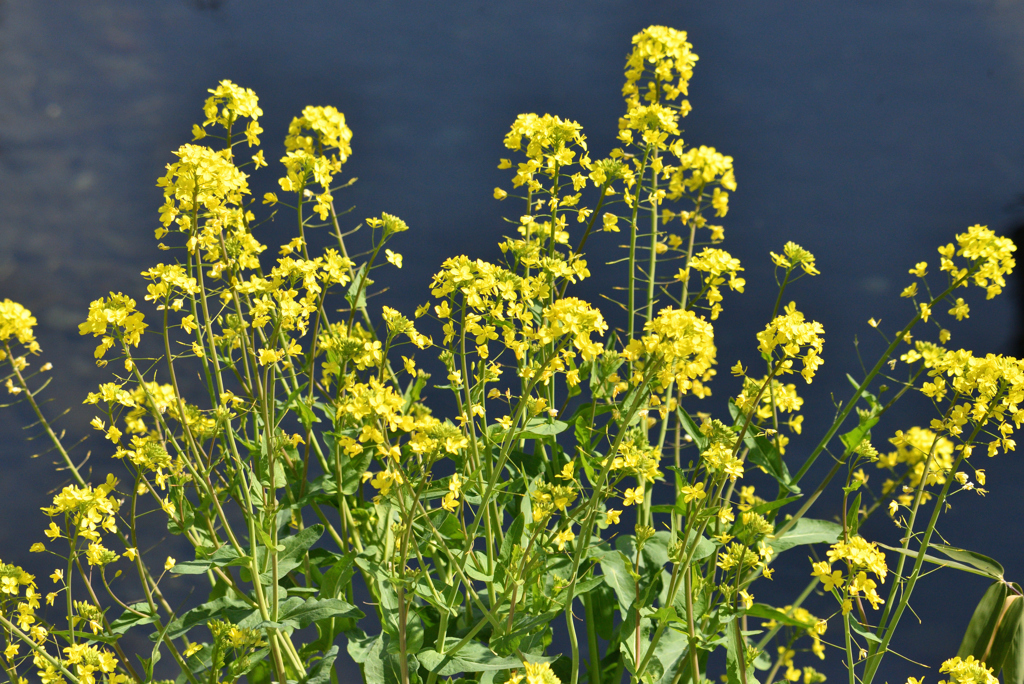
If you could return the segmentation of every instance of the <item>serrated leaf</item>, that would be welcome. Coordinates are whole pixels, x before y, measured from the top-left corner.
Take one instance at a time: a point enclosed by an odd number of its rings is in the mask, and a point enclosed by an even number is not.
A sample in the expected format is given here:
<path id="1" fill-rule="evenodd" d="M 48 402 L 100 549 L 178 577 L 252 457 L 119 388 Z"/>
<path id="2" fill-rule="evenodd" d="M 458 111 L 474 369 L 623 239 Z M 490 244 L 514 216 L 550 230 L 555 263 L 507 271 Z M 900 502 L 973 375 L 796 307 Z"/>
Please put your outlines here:
<path id="1" fill-rule="evenodd" d="M 323 619 L 336 617 L 360 619 L 364 614 L 354 606 L 343 600 L 336 598 L 319 599 L 309 598 L 304 602 L 300 602 L 294 606 L 290 606 L 288 610 L 279 612 L 279 622 L 294 622 L 300 628 L 304 628 L 313 623 Z"/>

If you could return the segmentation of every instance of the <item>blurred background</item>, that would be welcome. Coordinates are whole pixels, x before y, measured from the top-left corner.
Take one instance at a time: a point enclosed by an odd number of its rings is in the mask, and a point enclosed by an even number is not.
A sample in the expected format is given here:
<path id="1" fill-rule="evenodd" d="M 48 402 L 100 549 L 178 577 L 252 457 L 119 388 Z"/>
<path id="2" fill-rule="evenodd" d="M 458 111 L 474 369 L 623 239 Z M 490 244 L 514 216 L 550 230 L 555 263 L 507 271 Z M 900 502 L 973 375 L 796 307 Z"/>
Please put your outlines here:
<path id="1" fill-rule="evenodd" d="M 265 157 L 278 160 L 287 123 L 307 104 L 336 105 L 354 131 L 353 154 L 343 173 L 360 181 L 336 196 L 339 209 L 355 206 L 348 226 L 387 210 L 412 227 L 392 247 L 405 255 L 405 267 L 378 300 L 411 315 L 442 259 L 457 253 L 494 260 L 506 216 L 518 217 L 522 207 L 491 199 L 494 186 L 509 188 L 509 173 L 497 170 L 504 133 L 519 112 L 552 113 L 581 122 L 596 159 L 614 146 L 624 62 L 632 35 L 651 23 L 686 30 L 699 57 L 689 94 L 694 110 L 683 123 L 687 145 L 711 145 L 734 158 L 739 189 L 731 196 L 724 247 L 745 264 L 748 291 L 727 296 L 716 331 L 721 369 L 758 360 L 753 334 L 764 326 L 776 293 L 768 253 L 792 239 L 816 254 L 821 275 L 798 283 L 787 294 L 826 329 L 825 365 L 810 388 L 802 385 L 807 426 L 786 455 L 800 464 L 834 414 L 833 401 L 849 397 L 846 373 L 860 374 L 856 346 L 869 367 L 884 345 L 866 322 L 874 316 L 890 334 L 912 316 L 911 306 L 897 295 L 913 279 L 906 271 L 921 260 L 937 265 L 936 248 L 975 222 L 1012 235 L 1024 219 L 1024 4 L 1007 0 L 952 0 L 831 2 L 737 0 L 723 4 L 682 1 L 353 2 L 241 0 L 94 0 L 90 2 L 7 0 L 0 1 L 0 297 L 18 300 L 34 312 L 45 359 L 55 364 L 48 414 L 71 410 L 58 424 L 72 439 L 90 433 L 81 399 L 109 376 L 91 362 L 95 341 L 77 336 L 90 301 L 117 290 L 142 298 L 140 271 L 167 258 L 152 239 L 162 194 L 155 184 L 178 145 L 189 142 L 207 90 L 224 78 L 255 90 L 262 100 Z M 49 560 L 26 552 L 47 524 L 39 509 L 62 481 L 33 435 L 27 406 L 0 411 L 0 558 L 35 571 L 47 592 Z M 939 528 L 946 540 L 1001 560 L 1011 580 L 1024 581 L 1024 466 L 1013 453 L 986 462 L 989 496 L 958 495 Z M 937 666 L 953 654 L 986 580 L 942 570 L 921 581 L 912 605 L 923 624 L 908 613 L 894 648 L 930 671 L 892 655 L 883 665 L 882 682 L 924 675 L 938 679 Z M 1016 279 L 1005 294 L 990 302 L 973 297 L 970 321 L 959 324 L 940 313 L 956 344 L 980 353 L 1018 353 L 1020 292 Z M 909 397 L 874 430 L 874 444 L 884 451 L 894 430 L 929 422 L 933 410 L 919 397 Z M 805 558 L 777 573 L 771 597 L 761 584 L 758 599 L 788 604 L 810 577 Z M 113 469 L 107 443 L 94 438 L 79 449 L 98 479 Z M 721 414 L 739 384 L 724 371 L 701 409 Z M 292 235 L 293 222 L 280 216 L 257 235 L 273 252 Z M 619 256 L 616 239 L 603 234 L 591 241 L 594 267 Z M 273 161 L 251 179 L 255 197 L 275 188 L 280 167 Z M 870 523 L 864 535 L 893 542 L 898 530 L 884 518 Z M 826 669 L 831 681 L 842 681 L 841 654 L 834 652 Z M 831 519 L 840 510 L 825 496 L 813 515 Z M 575 293 L 600 305 L 593 280 Z M 818 601 L 821 615 L 834 607 Z"/>

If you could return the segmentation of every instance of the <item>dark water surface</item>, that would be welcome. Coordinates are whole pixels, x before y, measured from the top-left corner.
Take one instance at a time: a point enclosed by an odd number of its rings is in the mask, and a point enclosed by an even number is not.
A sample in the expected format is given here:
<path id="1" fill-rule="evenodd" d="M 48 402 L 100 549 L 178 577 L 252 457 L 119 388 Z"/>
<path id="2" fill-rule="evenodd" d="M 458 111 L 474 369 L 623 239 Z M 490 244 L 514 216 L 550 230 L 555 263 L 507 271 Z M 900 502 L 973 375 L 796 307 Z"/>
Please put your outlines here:
<path id="1" fill-rule="evenodd" d="M 1024 5 L 1010 1 L 813 2 L 378 2 L 368 3 L 224 1 L 211 8 L 180 0 L 96 0 L 89 2 L 8 0 L 0 5 L 0 297 L 21 301 L 39 318 L 38 338 L 56 368 L 50 415 L 74 408 L 62 425 L 70 435 L 85 435 L 91 413 L 78 408 L 83 395 L 106 377 L 90 360 L 95 341 L 76 335 L 90 301 L 114 289 L 142 297 L 140 271 L 165 258 L 152 240 L 161 194 L 154 182 L 200 116 L 206 90 L 225 77 L 260 94 L 267 160 L 280 158 L 286 123 L 307 104 L 331 104 L 345 113 L 356 138 L 344 175 L 361 179 L 339 199 L 339 206 L 357 205 L 352 222 L 388 210 L 412 226 L 395 248 L 406 255 L 402 278 L 380 300 L 409 313 L 424 300 L 430 273 L 455 252 L 494 259 L 503 216 L 520 210 L 491 200 L 491 190 L 509 177 L 495 168 L 507 127 L 520 112 L 553 113 L 582 123 L 595 158 L 608 153 L 623 106 L 619 92 L 630 37 L 648 24 L 664 24 L 688 31 L 699 59 L 689 95 L 695 111 L 684 121 L 686 143 L 711 145 L 734 157 L 739 188 L 731 198 L 724 246 L 745 263 L 749 292 L 728 297 L 716 330 L 722 367 L 756 360 L 754 332 L 763 327 L 775 295 L 767 252 L 792 239 L 817 254 L 821 276 L 790 291 L 807 315 L 824 323 L 826 364 L 806 396 L 806 425 L 820 424 L 831 416 L 830 390 L 847 397 L 846 372 L 856 373 L 855 335 L 869 365 L 880 347 L 865 321 L 879 317 L 890 332 L 908 320 L 911 308 L 897 295 L 911 280 L 906 270 L 922 259 L 936 263 L 935 248 L 974 222 L 1008 233 L 1024 216 L 1017 199 L 1024 190 Z M 39 442 L 25 443 L 19 427 L 30 419 L 22 406 L 0 412 L 0 557 L 36 570 L 47 592 L 49 566 L 26 548 L 42 537 L 47 492 L 59 483 L 46 456 L 30 460 Z M 1024 468 L 1014 454 L 985 462 L 991 492 L 986 499 L 960 495 L 940 528 L 947 540 L 1002 560 L 1010 580 L 1024 580 L 1020 522 L 1024 516 Z M 985 581 L 944 571 L 924 579 L 912 604 L 924 624 L 908 615 L 896 650 L 933 668 L 952 655 Z M 973 301 L 970 322 L 953 326 L 953 343 L 981 352 L 1013 352 L 1018 292 L 1015 285 L 994 302 Z M 915 398 L 875 430 L 875 442 L 932 417 L 927 406 Z M 777 604 L 787 603 L 807 580 L 810 567 L 800 558 L 794 571 L 776 574 Z M 880 681 L 897 682 L 926 672 L 891 656 Z M 724 372 L 707 407 L 719 413 L 734 387 Z M 286 241 L 291 224 L 280 218 L 259 237 L 272 246 Z M 255 196 L 274 188 L 278 167 L 273 163 L 253 180 Z M 790 448 L 796 463 L 820 436 L 813 428 Z M 97 474 L 109 471 L 108 448 L 92 439 Z M 864 532 L 871 538 L 893 538 L 896 529 L 882 520 Z M 590 255 L 595 264 L 618 256 L 611 241 Z M 833 653 L 829 679 L 841 682 L 840 653 Z M 827 502 L 815 511 L 820 518 L 838 514 Z M 577 293 L 598 302 L 592 282 Z"/>

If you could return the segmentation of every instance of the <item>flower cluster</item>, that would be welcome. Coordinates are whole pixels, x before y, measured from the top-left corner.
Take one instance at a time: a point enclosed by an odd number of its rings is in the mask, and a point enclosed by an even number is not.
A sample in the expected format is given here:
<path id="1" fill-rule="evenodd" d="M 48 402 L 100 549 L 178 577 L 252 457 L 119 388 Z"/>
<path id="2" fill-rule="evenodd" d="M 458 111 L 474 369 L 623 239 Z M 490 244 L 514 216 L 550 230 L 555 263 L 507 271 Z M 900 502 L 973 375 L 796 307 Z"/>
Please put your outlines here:
<path id="1" fill-rule="evenodd" d="M 940 684 L 997 684 L 998 680 L 993 673 L 993 669 L 987 667 L 985 663 L 969 655 L 965 660 L 958 656 L 947 660 L 940 666 L 940 673 L 949 674 L 949 679 L 940 681 Z"/>
<path id="2" fill-rule="evenodd" d="M 840 594 L 843 614 L 848 613 L 852 608 L 852 598 L 862 595 L 876 610 L 885 600 L 877 593 L 877 583 L 867 575 L 872 573 L 883 585 L 888 571 L 884 555 L 873 542 L 869 542 L 859 536 L 853 536 L 847 541 L 841 541 L 832 545 L 827 553 L 828 560 L 814 563 L 812 575 L 821 581 L 826 591 L 834 592 L 843 589 L 845 593 Z M 832 570 L 831 563 L 845 562 L 849 571 L 847 576 L 840 570 Z"/>
<path id="3" fill-rule="evenodd" d="M 994 232 L 984 226 L 977 225 L 969 227 L 966 233 L 957 234 L 956 239 L 958 248 L 951 243 L 939 248 L 940 258 L 940 270 L 948 272 L 953 280 L 958 280 L 968 275 L 969 269 L 964 267 L 958 268 L 953 260 L 954 255 L 963 257 L 970 261 L 974 271 L 972 277 L 975 284 L 986 289 L 986 298 L 990 299 L 1000 293 L 1005 285 L 1004 276 L 1010 273 L 1015 266 L 1015 260 L 1013 256 L 1016 246 L 1010 238 L 996 236 Z"/>
<path id="4" fill-rule="evenodd" d="M 903 470 L 900 475 L 905 474 L 906 483 L 895 498 L 899 505 L 910 506 L 913 499 L 913 493 L 925 478 L 925 486 L 944 485 L 954 465 L 954 444 L 948 439 L 926 428 L 913 427 L 906 431 L 898 431 L 889 441 L 896 447 L 895 451 L 880 456 L 876 464 L 878 468 L 888 469 L 896 474 L 897 469 Z M 883 484 L 883 493 L 889 494 L 897 486 L 896 482 L 890 479 Z M 924 489 L 921 501 L 926 502 L 931 498 L 931 493 Z"/>
<path id="5" fill-rule="evenodd" d="M 688 267 L 704 275 L 704 287 L 706 299 L 711 306 L 710 319 L 716 321 L 722 310 L 720 303 L 723 299 L 719 287 L 723 284 L 727 283 L 730 289 L 742 293 L 746 284 L 744 279 L 738 276 L 739 272 L 743 270 L 739 260 L 722 249 L 706 248 L 689 260 Z M 689 277 L 685 270 L 681 268 L 675 279 L 684 281 Z"/>
<path id="6" fill-rule="evenodd" d="M 759 349 L 766 358 L 772 358 L 778 350 L 780 357 L 778 374 L 784 374 L 792 371 L 793 360 L 799 356 L 801 350 L 806 350 L 802 359 L 803 364 L 801 374 L 807 383 L 810 383 L 818 367 L 824 363 L 820 355 L 824 341 L 822 337 L 824 330 L 821 324 L 815 321 L 806 321 L 803 313 L 797 310 L 795 302 L 791 302 L 785 308 L 785 313 L 777 317 L 766 326 L 765 330 L 757 334 Z"/>
<path id="7" fill-rule="evenodd" d="M 13 337 L 29 351 L 33 353 L 38 353 L 40 349 L 39 345 L 34 336 L 33 329 L 37 322 L 31 312 L 20 304 L 9 299 L 5 299 L 0 305 L 0 342 L 8 344 Z M 0 360 L 6 359 L 6 351 L 0 350 Z"/>
<path id="8" fill-rule="evenodd" d="M 137 347 L 143 332 L 147 326 L 143 321 L 144 317 L 143 313 L 136 310 L 136 301 L 125 295 L 112 293 L 108 299 L 102 298 L 91 302 L 87 320 L 78 326 L 81 335 L 91 334 L 95 337 L 103 336 L 100 344 L 95 351 L 95 358 L 100 361 L 106 351 L 118 341 Z"/>
<path id="9" fill-rule="evenodd" d="M 346 124 L 345 116 L 334 107 L 321 107 L 307 106 L 300 117 L 295 117 L 290 124 L 288 134 L 285 139 L 286 154 L 281 160 L 287 174 L 278 180 L 282 191 L 298 193 L 300 203 L 311 180 L 320 185 L 320 191 L 313 194 L 315 203 L 314 210 L 325 221 L 332 210 L 333 197 L 331 193 L 333 181 L 352 152 L 351 147 L 352 132 Z"/>

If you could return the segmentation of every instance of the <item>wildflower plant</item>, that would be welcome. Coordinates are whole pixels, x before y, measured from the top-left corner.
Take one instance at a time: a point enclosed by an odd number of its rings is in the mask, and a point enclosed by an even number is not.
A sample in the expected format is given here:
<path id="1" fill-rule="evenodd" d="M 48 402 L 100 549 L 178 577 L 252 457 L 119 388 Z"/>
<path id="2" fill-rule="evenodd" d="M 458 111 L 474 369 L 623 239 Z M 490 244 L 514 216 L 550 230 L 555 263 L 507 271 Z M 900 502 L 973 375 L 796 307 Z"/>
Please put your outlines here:
<path id="1" fill-rule="evenodd" d="M 798 385 L 812 382 L 825 357 L 825 330 L 788 298 L 797 279 L 819 276 L 813 254 L 790 241 L 772 255 L 778 289 L 774 308 L 743 359 L 718 381 L 714 325 L 746 285 L 741 262 L 719 247 L 736 179 L 731 156 L 683 143 L 680 124 L 691 108 L 685 97 L 697 58 L 684 32 L 654 25 L 633 37 L 616 148 L 595 159 L 579 124 L 550 115 L 520 114 L 506 137 L 508 184 L 493 195 L 513 207 L 499 263 L 455 255 L 442 263 L 415 314 L 370 303 L 375 284 L 402 264 L 401 235 L 411 227 L 387 212 L 365 220 L 370 248 L 354 255 L 335 204 L 353 139 L 343 114 L 332 107 L 308 107 L 289 124 L 279 192 L 252 199 L 249 178 L 264 167 L 258 97 L 226 80 L 210 91 L 192 143 L 181 145 L 158 184 L 165 192 L 155 236 L 175 258 L 146 270 L 143 302 L 119 292 L 93 301 L 79 332 L 97 338 L 95 358 L 112 376 L 86 397 L 107 456 L 95 479 L 72 455 L 36 401 L 52 365 L 31 366 L 40 352 L 30 311 L 9 300 L 0 303 L 0 354 L 11 399 L 28 403 L 71 479 L 42 510 L 52 520 L 31 548 L 56 560 L 44 589 L 24 569 L 0 563 L 0 662 L 10 682 L 152 682 L 158 662 L 172 661 L 179 682 L 338 682 L 339 657 L 355 661 L 365 682 L 617 682 L 702 683 L 717 677 L 723 651 L 728 684 L 824 681 L 814 664 L 833 646 L 854 682 L 872 683 L 927 561 L 994 577 L 958 656 L 941 666 L 951 682 L 992 682 L 993 670 L 1024 683 L 1019 639 L 1024 601 L 991 559 L 933 541 L 939 517 L 954 493 L 985 490 L 977 453 L 1013 452 L 1013 433 L 1024 420 L 1024 368 L 1018 359 L 946 348 L 951 333 L 940 326 L 936 342 L 910 336 L 921 324 L 970 315 L 959 289 L 974 285 L 995 297 L 1014 265 L 1012 242 L 976 225 L 939 250 L 938 273 L 918 262 L 903 296 L 913 301 L 907 325 L 885 338 L 887 347 L 826 427 L 804 425 Z M 591 273 L 584 249 L 595 233 L 621 233 L 624 325 L 614 330 L 600 309 L 569 291 Z M 927 426 L 908 426 L 873 444 L 871 431 L 906 393 L 920 393 L 934 404 L 938 417 Z M 801 595 L 772 597 L 773 563 L 797 546 L 813 557 Z M 139 535 L 157 520 L 194 550 L 180 560 L 140 547 Z M 273 255 L 259 239 L 266 211 L 296 216 L 298 232 Z M 901 547 L 888 547 L 861 536 L 863 522 L 873 515 L 890 515 L 904 533 Z M 205 601 L 182 611 L 160 586 L 167 575 L 192 576 Z M 838 521 L 809 519 L 806 513 L 838 476 L 843 487 Z M 824 453 L 834 465 L 812 490 L 803 479 Z M 307 239 L 314 230 L 331 234 L 335 246 L 316 252 Z M 888 471 L 880 491 L 870 492 L 865 468 Z M 456 410 L 442 416 L 428 402 L 447 392 Z M 128 633 L 148 635 L 153 649 L 128 648 Z M 803 605 L 817 588 L 826 596 L 815 616 Z M 140 352 L 143 335 L 163 351 L 154 359 Z M 555 629 L 568 636 L 566 653 L 552 648 Z M 712 416 L 714 384 L 728 401 Z M 814 447 L 800 441 L 805 431 L 821 433 Z M 183 379 L 200 377 L 197 393 Z"/>

